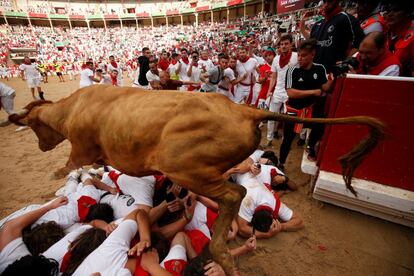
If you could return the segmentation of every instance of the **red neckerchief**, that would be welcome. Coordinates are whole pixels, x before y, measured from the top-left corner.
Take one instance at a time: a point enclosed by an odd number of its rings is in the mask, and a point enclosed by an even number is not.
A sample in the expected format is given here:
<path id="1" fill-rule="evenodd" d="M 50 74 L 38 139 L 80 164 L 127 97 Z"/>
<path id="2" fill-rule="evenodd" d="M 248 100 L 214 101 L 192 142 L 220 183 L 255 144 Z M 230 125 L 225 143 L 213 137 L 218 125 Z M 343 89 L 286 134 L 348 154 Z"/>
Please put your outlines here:
<path id="1" fill-rule="evenodd" d="M 159 67 L 163 70 L 167 70 L 169 65 L 170 64 L 168 60 L 162 59 L 161 58 L 158 64 Z"/>
<path id="2" fill-rule="evenodd" d="M 240 62 L 244 63 L 248 61 L 250 57 L 246 57 L 243 61 L 240 57 L 239 61 L 240 59 Z"/>
<path id="3" fill-rule="evenodd" d="M 281 55 L 279 60 L 279 64 L 280 68 L 284 68 L 289 62 L 291 58 L 292 54 L 292 51 L 290 51 L 285 55 Z"/>
<path id="4" fill-rule="evenodd" d="M 71 251 L 67 251 L 63 257 L 62 262 L 60 268 L 60 272 L 64 273 L 66 270 L 68 266 L 71 256 Z"/>
<path id="5" fill-rule="evenodd" d="M 195 67 L 198 67 L 198 63 L 192 65 Z"/>
<path id="6" fill-rule="evenodd" d="M 115 68 L 119 67 L 118 66 L 116 62 L 115 61 L 111 61 L 111 65 Z"/>
<path id="7" fill-rule="evenodd" d="M 173 59 L 172 58 L 171 64 L 174 65 L 177 63 L 177 60 Z"/>
<path id="8" fill-rule="evenodd" d="M 31 64 L 30 60 L 29 62 L 24 61 L 24 64 L 28 65 L 32 65 Z"/>
<path id="9" fill-rule="evenodd" d="M 342 12 L 342 8 L 339 6 L 338 6 L 329 14 L 325 14 L 325 12 L 323 12 L 323 16 L 325 17 L 325 21 L 327 22 L 329 21 L 335 16 L 341 12 Z"/>
<path id="10" fill-rule="evenodd" d="M 201 57 L 202 60 L 207 61 L 208 59 L 209 58 L 203 59 L 205 58 Z"/>
<path id="11" fill-rule="evenodd" d="M 187 64 L 188 66 L 189 62 L 188 56 L 187 58 L 184 59 L 183 57 L 182 60 L 185 64 Z"/>

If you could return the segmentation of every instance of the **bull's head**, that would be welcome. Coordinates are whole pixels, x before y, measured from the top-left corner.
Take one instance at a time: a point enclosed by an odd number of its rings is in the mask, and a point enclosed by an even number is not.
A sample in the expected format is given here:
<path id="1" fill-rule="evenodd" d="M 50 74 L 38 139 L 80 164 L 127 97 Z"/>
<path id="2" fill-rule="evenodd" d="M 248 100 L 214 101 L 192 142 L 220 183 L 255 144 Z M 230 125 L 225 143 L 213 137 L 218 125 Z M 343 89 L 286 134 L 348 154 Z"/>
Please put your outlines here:
<path id="1" fill-rule="evenodd" d="M 40 101 L 35 101 L 26 106 L 23 110 L 17 113 L 9 115 L 9 120 L 14 123 L 18 125 L 22 125 L 29 126 L 35 133 L 39 140 L 39 148 L 43 151 L 48 151 L 53 149 L 66 138 L 61 134 L 55 130 L 44 120 L 40 117 L 42 111 L 43 105 L 48 105 L 52 103 L 51 101 L 38 100 Z"/>

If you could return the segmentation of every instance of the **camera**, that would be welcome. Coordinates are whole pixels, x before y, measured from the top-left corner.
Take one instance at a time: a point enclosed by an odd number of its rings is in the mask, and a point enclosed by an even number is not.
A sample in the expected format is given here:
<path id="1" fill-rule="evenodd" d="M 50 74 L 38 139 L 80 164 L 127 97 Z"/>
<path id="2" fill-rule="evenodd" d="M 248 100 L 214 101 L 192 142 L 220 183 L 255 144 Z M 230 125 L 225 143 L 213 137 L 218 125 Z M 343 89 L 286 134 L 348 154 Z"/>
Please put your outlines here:
<path id="1" fill-rule="evenodd" d="M 359 66 L 359 62 L 355 57 L 351 57 L 349 58 L 348 58 L 338 64 L 337 64 L 332 68 L 332 72 L 335 77 L 342 75 L 350 71 L 349 66 L 350 66 L 355 69 Z"/>

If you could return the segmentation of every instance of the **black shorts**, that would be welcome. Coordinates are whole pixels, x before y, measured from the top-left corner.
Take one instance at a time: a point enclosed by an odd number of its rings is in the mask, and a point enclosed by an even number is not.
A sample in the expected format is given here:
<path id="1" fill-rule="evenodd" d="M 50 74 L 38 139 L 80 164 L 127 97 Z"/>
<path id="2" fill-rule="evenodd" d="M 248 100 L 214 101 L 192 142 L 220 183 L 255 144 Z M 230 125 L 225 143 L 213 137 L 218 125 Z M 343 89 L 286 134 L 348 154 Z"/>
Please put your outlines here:
<path id="1" fill-rule="evenodd" d="M 56 76 L 62 76 L 62 73 L 60 72 L 55 73 L 58 75 Z"/>

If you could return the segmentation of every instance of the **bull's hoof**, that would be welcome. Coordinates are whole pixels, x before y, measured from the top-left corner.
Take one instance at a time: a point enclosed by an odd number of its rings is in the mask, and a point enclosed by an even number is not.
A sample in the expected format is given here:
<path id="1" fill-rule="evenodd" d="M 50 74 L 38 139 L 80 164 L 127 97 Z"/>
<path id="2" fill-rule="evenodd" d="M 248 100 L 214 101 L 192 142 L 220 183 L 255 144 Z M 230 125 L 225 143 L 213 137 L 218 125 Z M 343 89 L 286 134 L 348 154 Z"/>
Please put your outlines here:
<path id="1" fill-rule="evenodd" d="M 56 171 L 51 175 L 51 179 L 53 180 L 57 180 L 65 178 L 66 176 L 69 172 L 69 171 L 66 167 L 62 167 L 64 168 L 61 168 Z"/>

